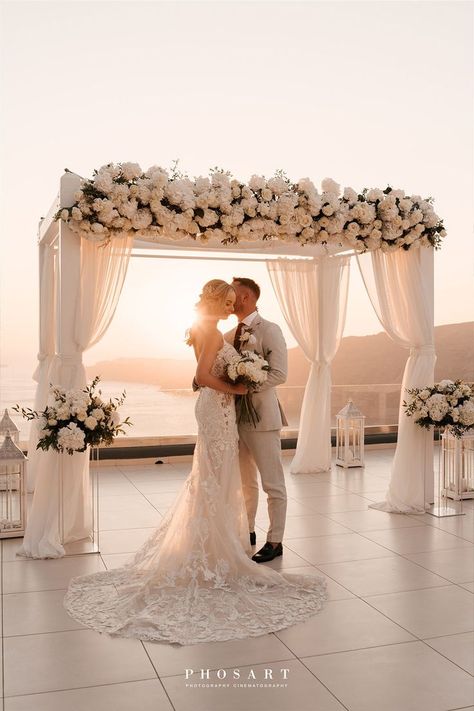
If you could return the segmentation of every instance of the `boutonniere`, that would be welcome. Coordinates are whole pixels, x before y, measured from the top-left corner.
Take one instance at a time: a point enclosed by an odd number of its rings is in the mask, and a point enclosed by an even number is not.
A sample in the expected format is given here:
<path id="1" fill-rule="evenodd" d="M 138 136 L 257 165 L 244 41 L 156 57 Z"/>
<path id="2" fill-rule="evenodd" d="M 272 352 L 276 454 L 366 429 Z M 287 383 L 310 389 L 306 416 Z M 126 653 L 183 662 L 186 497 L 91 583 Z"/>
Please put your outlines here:
<path id="1" fill-rule="evenodd" d="M 256 344 L 256 339 L 251 328 L 244 328 L 241 333 L 239 340 L 242 348 L 245 344 L 247 346 Z"/>

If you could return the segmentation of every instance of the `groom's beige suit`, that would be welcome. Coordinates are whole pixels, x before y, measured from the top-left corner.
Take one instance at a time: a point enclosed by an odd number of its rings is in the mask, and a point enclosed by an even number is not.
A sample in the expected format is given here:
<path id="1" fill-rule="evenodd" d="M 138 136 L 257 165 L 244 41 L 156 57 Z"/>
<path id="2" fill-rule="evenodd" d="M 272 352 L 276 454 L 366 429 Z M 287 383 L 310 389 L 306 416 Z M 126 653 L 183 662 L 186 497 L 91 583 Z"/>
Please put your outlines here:
<path id="1" fill-rule="evenodd" d="M 267 540 L 273 542 L 282 542 L 286 517 L 287 498 L 281 456 L 280 430 L 287 422 L 277 397 L 275 387 L 285 382 L 287 378 L 287 348 L 280 326 L 262 318 L 257 311 L 243 319 L 243 330 L 238 345 L 238 350 L 252 350 L 267 358 L 271 369 L 266 382 L 252 394 L 252 400 L 260 419 L 255 428 L 251 423 L 239 424 L 239 456 L 243 491 L 248 517 L 250 531 L 254 531 L 259 489 L 257 475 L 257 467 L 260 474 L 263 490 L 267 493 L 270 524 Z M 225 334 L 226 340 L 233 345 L 237 328 Z"/>

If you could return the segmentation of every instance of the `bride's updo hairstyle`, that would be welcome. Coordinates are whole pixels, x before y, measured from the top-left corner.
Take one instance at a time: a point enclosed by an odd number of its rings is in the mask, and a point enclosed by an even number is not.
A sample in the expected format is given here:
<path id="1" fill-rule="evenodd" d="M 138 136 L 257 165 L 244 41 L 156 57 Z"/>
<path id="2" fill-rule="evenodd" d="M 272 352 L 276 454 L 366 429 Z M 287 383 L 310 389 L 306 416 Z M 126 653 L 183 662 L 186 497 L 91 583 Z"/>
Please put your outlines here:
<path id="1" fill-rule="evenodd" d="M 220 279 L 212 279 L 204 285 L 198 301 L 195 306 L 196 311 L 198 316 L 197 321 L 186 333 L 186 344 L 193 345 L 196 327 L 199 322 L 207 317 L 211 317 L 219 314 L 228 297 L 229 293 L 234 291 L 232 285 Z"/>

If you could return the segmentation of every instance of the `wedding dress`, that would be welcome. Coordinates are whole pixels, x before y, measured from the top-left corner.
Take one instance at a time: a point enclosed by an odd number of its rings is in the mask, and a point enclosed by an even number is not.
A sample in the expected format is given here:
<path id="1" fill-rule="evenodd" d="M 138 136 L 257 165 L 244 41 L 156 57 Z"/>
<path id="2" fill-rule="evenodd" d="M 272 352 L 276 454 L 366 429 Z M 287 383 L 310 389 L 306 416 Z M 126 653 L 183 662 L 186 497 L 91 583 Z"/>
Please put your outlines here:
<path id="1" fill-rule="evenodd" d="M 242 493 L 238 457 L 238 436 L 233 396 L 205 387 L 200 390 L 195 410 L 198 426 L 198 437 L 191 471 L 174 504 L 158 527 L 129 563 L 122 568 L 73 578 L 63 603 L 72 617 L 97 631 L 147 641 L 188 644 L 252 637 L 279 630 L 306 619 L 320 610 L 326 595 L 326 586 L 323 577 L 281 574 L 250 559 L 248 522 Z M 219 377 L 223 375 L 227 358 L 236 352 L 230 344 L 225 343 L 217 354 L 211 373 Z"/>

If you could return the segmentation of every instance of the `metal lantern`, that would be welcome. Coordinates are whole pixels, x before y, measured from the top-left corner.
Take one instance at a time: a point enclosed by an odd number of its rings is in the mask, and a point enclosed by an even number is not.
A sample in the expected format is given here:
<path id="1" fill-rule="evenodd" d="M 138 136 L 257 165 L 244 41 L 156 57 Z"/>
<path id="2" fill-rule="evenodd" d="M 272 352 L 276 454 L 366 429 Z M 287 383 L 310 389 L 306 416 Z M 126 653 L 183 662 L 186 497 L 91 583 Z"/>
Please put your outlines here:
<path id="1" fill-rule="evenodd" d="M 22 451 L 17 447 L 8 431 L 0 448 L 0 479 L 4 481 L 4 486 L 0 487 L 0 538 L 19 537 L 24 536 L 26 524 L 26 458 Z"/>
<path id="2" fill-rule="evenodd" d="M 8 432 L 9 433 L 14 443 L 17 445 L 19 444 L 19 437 L 20 433 L 19 429 L 13 421 L 10 416 L 7 409 L 5 409 L 4 414 L 0 422 L 0 443 L 3 442 Z"/>
<path id="3" fill-rule="evenodd" d="M 364 427 L 365 417 L 350 399 L 348 403 L 336 416 L 336 464 L 345 468 L 364 466 Z"/>
<path id="4" fill-rule="evenodd" d="M 470 430 L 459 438 L 454 436 L 449 429 L 446 429 L 441 438 L 441 461 L 440 474 L 442 495 L 458 501 L 460 500 L 474 498 L 474 430 Z"/>

